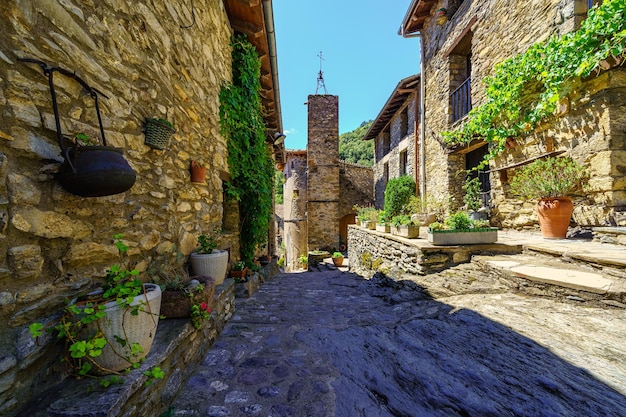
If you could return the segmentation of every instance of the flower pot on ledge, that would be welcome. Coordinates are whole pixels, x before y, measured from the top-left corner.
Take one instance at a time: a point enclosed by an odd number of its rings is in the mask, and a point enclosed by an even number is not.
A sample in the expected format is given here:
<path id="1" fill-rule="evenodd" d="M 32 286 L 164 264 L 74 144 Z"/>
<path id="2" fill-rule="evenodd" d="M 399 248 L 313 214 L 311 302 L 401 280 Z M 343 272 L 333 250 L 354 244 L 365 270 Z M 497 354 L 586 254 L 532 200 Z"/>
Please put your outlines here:
<path id="1" fill-rule="evenodd" d="M 487 228 L 483 229 L 453 230 L 428 230 L 428 242 L 436 246 L 455 245 L 482 244 L 489 244 L 497 242 L 497 228 Z"/>

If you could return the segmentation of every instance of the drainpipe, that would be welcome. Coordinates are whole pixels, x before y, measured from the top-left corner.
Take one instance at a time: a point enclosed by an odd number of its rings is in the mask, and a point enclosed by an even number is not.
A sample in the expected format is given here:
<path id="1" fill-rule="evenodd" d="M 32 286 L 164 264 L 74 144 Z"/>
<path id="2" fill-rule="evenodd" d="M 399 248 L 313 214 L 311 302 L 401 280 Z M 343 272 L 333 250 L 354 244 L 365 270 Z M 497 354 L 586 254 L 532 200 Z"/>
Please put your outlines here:
<path id="1" fill-rule="evenodd" d="M 405 33 L 405 28 L 403 24 L 400 33 L 405 38 L 419 38 L 420 42 L 420 81 L 419 104 L 419 109 L 421 116 L 420 122 L 419 145 L 419 186 L 421 198 L 426 200 L 426 188 L 425 147 L 425 99 L 424 101 L 425 93 L 424 66 L 424 55 L 425 57 L 423 42 L 423 38 L 421 32 L 410 34 Z"/>
<path id="2" fill-rule="evenodd" d="M 277 129 L 279 132 L 283 132 L 282 123 L 282 119 L 280 99 L 280 94 L 278 76 L 278 72 L 277 55 L 275 34 L 272 1 L 270 0 L 263 0 L 263 10 L 267 36 L 271 70 L 274 87 L 274 100 L 277 117 Z"/>
<path id="3" fill-rule="evenodd" d="M 275 33 L 272 0 L 263 0 L 263 10 L 268 46 L 268 53 L 269 53 L 274 95 L 274 102 L 276 113 L 277 132 L 283 132 L 278 75 L 277 55 Z M 268 232 L 268 255 L 273 255 L 275 251 L 275 240 L 276 232 L 274 222 L 276 217 L 272 215 L 271 223 Z M 274 201 L 272 203 L 272 213 L 275 213 Z M 284 159 L 284 146 L 282 150 Z"/>

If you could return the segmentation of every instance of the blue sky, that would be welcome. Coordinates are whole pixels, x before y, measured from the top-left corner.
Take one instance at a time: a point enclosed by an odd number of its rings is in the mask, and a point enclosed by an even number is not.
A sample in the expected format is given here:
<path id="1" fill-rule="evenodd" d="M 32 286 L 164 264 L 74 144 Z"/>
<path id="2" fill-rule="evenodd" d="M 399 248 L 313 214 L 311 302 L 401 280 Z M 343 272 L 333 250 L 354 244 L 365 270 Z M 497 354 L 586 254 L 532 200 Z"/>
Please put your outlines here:
<path id="1" fill-rule="evenodd" d="M 305 149 L 307 137 L 307 95 L 315 94 L 320 63 L 318 56 L 321 50 L 323 56 L 322 69 L 328 94 L 339 96 L 339 134 L 354 130 L 363 122 L 376 117 L 397 84 L 401 79 L 419 72 L 419 40 L 415 38 L 405 39 L 397 33 L 411 0 L 319 0 L 315 1 L 293 0 L 272 0 L 275 23 L 283 129 L 286 136 L 286 147 L 290 149 Z M 324 94 L 323 89 L 319 89 L 317 94 Z"/>

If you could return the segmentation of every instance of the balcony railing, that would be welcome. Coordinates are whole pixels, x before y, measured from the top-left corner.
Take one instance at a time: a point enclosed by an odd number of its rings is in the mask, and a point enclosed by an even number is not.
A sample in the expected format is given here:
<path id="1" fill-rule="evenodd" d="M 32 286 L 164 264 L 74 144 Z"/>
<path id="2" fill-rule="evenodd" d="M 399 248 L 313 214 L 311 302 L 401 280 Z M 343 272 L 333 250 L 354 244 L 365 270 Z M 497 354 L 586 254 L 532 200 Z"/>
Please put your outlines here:
<path id="1" fill-rule="evenodd" d="M 450 103 L 452 111 L 452 123 L 456 122 L 465 116 L 469 112 L 472 107 L 471 102 L 471 92 L 470 87 L 471 83 L 471 79 L 469 76 L 457 89 L 450 94 Z"/>

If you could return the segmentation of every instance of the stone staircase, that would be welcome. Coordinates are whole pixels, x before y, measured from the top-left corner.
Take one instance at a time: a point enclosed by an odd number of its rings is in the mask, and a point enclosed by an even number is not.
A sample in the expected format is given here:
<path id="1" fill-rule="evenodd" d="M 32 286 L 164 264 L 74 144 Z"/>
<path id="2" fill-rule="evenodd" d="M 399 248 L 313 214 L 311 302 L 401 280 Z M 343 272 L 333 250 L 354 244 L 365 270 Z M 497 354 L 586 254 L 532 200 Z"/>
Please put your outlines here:
<path id="1" fill-rule="evenodd" d="M 622 245 L 585 240 L 578 241 L 574 240 L 538 240 L 524 244 L 522 254 L 488 256 L 482 255 L 474 256 L 471 261 L 487 272 L 496 272 L 514 288 L 522 292 L 534 295 L 543 295 L 583 302 L 598 302 L 615 307 L 626 308 L 626 249 Z"/>

